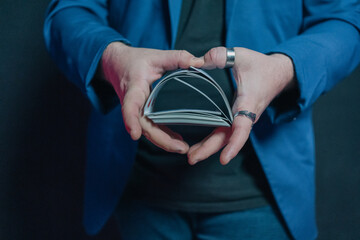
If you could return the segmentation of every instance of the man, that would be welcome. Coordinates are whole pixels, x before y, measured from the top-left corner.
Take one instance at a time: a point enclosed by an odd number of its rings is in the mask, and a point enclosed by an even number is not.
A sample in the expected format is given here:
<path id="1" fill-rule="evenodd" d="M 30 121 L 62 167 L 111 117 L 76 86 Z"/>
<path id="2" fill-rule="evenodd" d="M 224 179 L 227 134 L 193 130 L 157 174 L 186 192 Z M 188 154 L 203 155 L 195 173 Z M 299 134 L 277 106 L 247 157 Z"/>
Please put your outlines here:
<path id="1" fill-rule="evenodd" d="M 224 147 L 218 159 L 223 164 L 233 164 L 239 155 L 246 162 L 246 151 L 251 153 L 249 159 L 259 159 L 270 188 L 263 184 L 259 191 L 259 197 L 266 200 L 275 211 L 279 209 L 292 236 L 296 239 L 314 239 L 316 235 L 314 212 L 314 151 L 311 118 L 311 106 L 320 95 L 327 91 L 356 67 L 360 58 L 360 7 L 358 1 L 333 1 L 326 3 L 319 1 L 226 1 L 222 18 L 224 22 L 224 45 L 235 49 L 235 62 L 231 72 L 236 90 L 233 112 L 248 111 L 235 117 L 232 128 L 218 128 L 202 141 L 189 146 L 183 138 L 169 129 L 156 125 L 141 115 L 141 110 L 150 91 L 150 86 L 167 71 L 192 66 L 208 69 L 225 67 L 227 50 L 223 47 L 213 48 L 201 58 L 194 58 L 189 52 L 170 50 L 178 47 L 184 37 L 178 38 L 186 2 L 176 1 L 65 1 L 53 1 L 50 5 L 45 25 L 45 36 L 50 53 L 69 79 L 79 86 L 97 109 L 108 113 L 104 115 L 93 112 L 90 122 L 84 222 L 88 233 L 96 233 L 112 213 L 119 200 L 129 176 L 135 154 L 147 148 L 141 147 L 146 140 L 140 140 L 139 150 L 131 139 L 138 140 L 142 134 L 154 144 L 168 152 L 187 154 L 188 163 L 198 165 L 211 160 L 211 156 Z M 245 170 L 240 176 L 248 175 L 256 180 L 266 178 L 252 175 Z M 271 190 L 276 203 L 271 203 L 271 198 L 266 198 L 267 190 Z M 240 152 L 250 135 L 249 150 Z M 129 183 L 139 184 L 132 174 Z M 121 108 L 117 106 L 117 96 L 120 100 Z M 130 187 L 131 198 L 135 189 Z M 141 162 L 137 157 L 136 166 Z M 192 13 L 185 18 L 191 19 Z M 250 116 L 256 116 L 253 122 Z M 246 208 L 252 210 L 248 203 Z M 102 74 L 105 80 L 99 79 Z"/>

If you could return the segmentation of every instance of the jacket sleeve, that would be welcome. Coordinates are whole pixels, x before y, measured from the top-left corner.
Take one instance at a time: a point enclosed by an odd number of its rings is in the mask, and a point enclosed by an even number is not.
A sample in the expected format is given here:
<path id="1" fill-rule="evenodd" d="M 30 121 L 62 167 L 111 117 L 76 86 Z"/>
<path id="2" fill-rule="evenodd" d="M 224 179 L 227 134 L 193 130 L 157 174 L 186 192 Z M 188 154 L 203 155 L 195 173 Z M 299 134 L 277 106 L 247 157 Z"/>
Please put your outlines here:
<path id="1" fill-rule="evenodd" d="M 274 123 L 293 120 L 302 111 L 312 106 L 318 97 L 329 90 L 339 81 L 351 73 L 358 64 L 360 60 L 360 4 L 358 0 L 335 0 L 331 1 L 319 0 L 304 0 L 304 19 L 302 32 L 297 36 L 282 43 L 270 51 L 273 53 L 282 53 L 288 56 L 292 59 L 295 69 L 298 87 L 297 97 L 290 97 L 290 107 L 284 109 L 284 100 L 289 98 L 289 94 L 284 94 L 273 101 L 268 108 L 267 112 Z"/>
<path id="2" fill-rule="evenodd" d="M 115 92 L 108 83 L 99 79 L 94 79 L 98 64 L 101 58 L 103 52 L 108 44 L 114 41 L 121 41 L 127 44 L 130 44 L 121 34 L 110 27 L 107 21 L 108 12 L 106 0 L 52 0 L 49 6 L 46 15 L 44 27 L 44 36 L 47 48 L 56 63 L 69 80 L 79 87 L 83 93 L 87 96 L 95 108 L 103 112 L 105 112 L 118 102 Z"/>

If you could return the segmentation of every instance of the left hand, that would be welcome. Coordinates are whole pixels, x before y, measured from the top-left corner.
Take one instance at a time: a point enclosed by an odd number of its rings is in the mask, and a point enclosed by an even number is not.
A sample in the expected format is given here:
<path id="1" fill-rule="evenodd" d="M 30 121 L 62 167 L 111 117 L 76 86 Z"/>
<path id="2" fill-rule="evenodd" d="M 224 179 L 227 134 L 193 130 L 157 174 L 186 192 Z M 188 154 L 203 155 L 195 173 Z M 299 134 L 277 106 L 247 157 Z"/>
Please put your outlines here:
<path id="1" fill-rule="evenodd" d="M 235 63 L 232 69 L 232 72 L 237 84 L 236 98 L 232 110 L 233 114 L 241 110 L 246 110 L 256 114 L 256 122 L 267 107 L 275 97 L 285 90 L 296 86 L 296 81 L 294 77 L 294 68 L 291 60 L 288 56 L 281 54 L 266 55 L 261 53 L 244 48 L 234 48 L 235 52 Z M 242 116 L 236 116 L 231 127 L 220 127 L 215 129 L 210 135 L 200 142 L 194 145 L 189 149 L 188 156 L 188 162 L 192 165 L 207 158 L 218 151 L 225 146 L 220 156 L 220 162 L 224 165 L 230 162 L 239 152 L 247 141 L 252 128 L 252 121 L 246 117 Z M 203 67 L 204 69 L 224 68 L 226 60 L 226 47 L 218 47 L 210 50 L 204 56 L 205 63 Z"/>
<path id="2" fill-rule="evenodd" d="M 149 95 L 151 84 L 160 78 L 167 71 L 174 70 L 180 68 L 188 69 L 191 66 L 202 67 L 204 62 L 202 58 L 196 58 L 191 54 L 183 50 L 160 50 L 145 48 L 140 48 L 128 46 L 121 42 L 111 42 L 102 54 L 101 70 L 105 78 L 113 87 L 119 98 L 122 108 L 121 108 L 124 121 L 125 127 L 133 140 L 138 140 L 142 134 L 154 144 L 163 149 L 169 152 L 174 152 L 182 154 L 186 154 L 189 148 L 188 144 L 184 141 L 180 135 L 163 126 L 156 125 L 147 118 L 143 116 L 142 111 L 144 105 Z"/>

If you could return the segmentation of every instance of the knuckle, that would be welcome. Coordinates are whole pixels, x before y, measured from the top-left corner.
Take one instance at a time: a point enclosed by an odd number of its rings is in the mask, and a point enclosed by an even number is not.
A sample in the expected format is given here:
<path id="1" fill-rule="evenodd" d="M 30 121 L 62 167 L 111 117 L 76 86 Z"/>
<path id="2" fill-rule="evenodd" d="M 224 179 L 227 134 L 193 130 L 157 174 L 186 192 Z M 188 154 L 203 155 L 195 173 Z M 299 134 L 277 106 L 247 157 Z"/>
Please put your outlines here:
<path id="1" fill-rule="evenodd" d="M 179 67 L 182 68 L 188 68 L 190 65 L 190 61 L 193 57 L 194 56 L 187 51 L 185 50 L 179 50 L 177 54 L 178 54 L 178 59 Z"/>
<path id="2" fill-rule="evenodd" d="M 142 133 L 145 137 L 147 139 L 150 141 L 152 140 L 151 135 L 148 130 L 147 130 L 143 128 Z"/>
<path id="3" fill-rule="evenodd" d="M 123 104 L 121 109 L 124 115 L 125 115 L 129 112 L 130 108 L 128 102 L 127 104 L 127 100 L 126 95 L 123 101 Z"/>
<path id="4" fill-rule="evenodd" d="M 191 57 L 192 56 L 188 51 L 184 50 L 179 50 L 178 52 L 178 56 L 180 59 L 187 58 Z"/>
<path id="5" fill-rule="evenodd" d="M 132 125 L 134 120 L 136 120 L 138 116 L 137 111 L 133 111 L 133 107 L 128 104 L 125 103 L 122 107 L 121 109 L 123 117 L 125 122 L 127 122 Z"/>
<path id="6" fill-rule="evenodd" d="M 211 49 L 210 49 L 209 53 L 209 57 L 210 61 L 214 62 L 217 58 L 218 54 L 217 48 L 213 48 Z"/>

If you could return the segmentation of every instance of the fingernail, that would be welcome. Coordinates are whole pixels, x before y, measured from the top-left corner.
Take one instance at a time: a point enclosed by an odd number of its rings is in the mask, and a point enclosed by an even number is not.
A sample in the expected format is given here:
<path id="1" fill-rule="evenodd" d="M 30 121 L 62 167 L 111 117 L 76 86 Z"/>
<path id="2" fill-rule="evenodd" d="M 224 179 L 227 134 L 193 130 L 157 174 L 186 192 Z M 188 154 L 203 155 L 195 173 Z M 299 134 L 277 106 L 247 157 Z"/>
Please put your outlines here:
<path id="1" fill-rule="evenodd" d="M 194 160 L 193 160 L 189 162 L 191 164 L 189 165 L 194 165 L 198 163 L 199 161 L 200 160 L 196 159 Z"/>
<path id="2" fill-rule="evenodd" d="M 183 145 L 185 144 L 180 144 L 180 146 L 177 146 L 177 151 L 176 149 L 177 153 L 184 154 L 188 152 L 188 147 L 186 146 Z"/>
<path id="3" fill-rule="evenodd" d="M 131 138 L 134 140 L 138 140 L 140 138 L 141 134 L 139 134 L 139 131 L 135 129 L 132 129 L 130 132 Z"/>
<path id="4" fill-rule="evenodd" d="M 222 161 L 221 162 L 222 165 L 227 165 L 230 161 L 231 159 L 228 157 L 227 157 Z"/>
<path id="5" fill-rule="evenodd" d="M 184 154 L 185 153 L 185 149 L 183 149 L 179 148 L 175 151 L 180 154 Z"/>
<path id="6" fill-rule="evenodd" d="M 228 164 L 227 160 L 226 162 L 219 162 L 223 165 L 227 165 Z"/>

